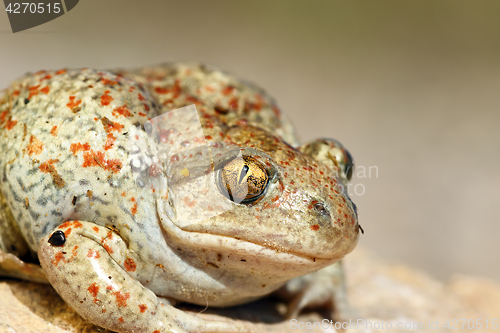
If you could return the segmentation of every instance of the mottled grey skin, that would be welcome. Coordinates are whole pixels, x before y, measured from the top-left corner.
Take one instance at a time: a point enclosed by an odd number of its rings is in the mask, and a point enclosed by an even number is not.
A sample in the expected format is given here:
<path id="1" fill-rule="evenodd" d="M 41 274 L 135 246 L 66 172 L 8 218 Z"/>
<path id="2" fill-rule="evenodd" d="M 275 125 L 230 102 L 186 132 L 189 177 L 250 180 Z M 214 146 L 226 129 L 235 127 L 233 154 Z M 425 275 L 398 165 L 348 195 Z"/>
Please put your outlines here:
<path id="1" fill-rule="evenodd" d="M 195 65 L 166 65 L 116 74 L 87 69 L 37 72 L 17 80 L 0 97 L 0 208 L 1 255 L 7 256 L 9 251 L 21 256 L 27 249 L 37 254 L 48 280 L 65 301 L 91 322 L 118 332 L 204 332 L 249 331 L 243 324 L 204 321 L 176 309 L 160 296 L 201 305 L 226 306 L 244 303 L 275 291 L 293 278 L 319 270 L 308 277 L 296 279 L 283 290 L 293 299 L 288 314 L 293 316 L 304 307 L 343 298 L 342 292 L 335 294 L 341 282 L 338 266 L 327 267 L 342 258 L 356 246 L 359 229 L 355 207 L 343 190 L 347 180 L 345 151 L 336 141 L 318 140 L 296 149 L 298 141 L 290 123 L 262 90 L 225 74 Z M 213 186 L 200 186 L 206 167 L 212 168 L 236 150 L 260 160 L 271 177 L 263 196 L 253 204 L 238 204 L 228 199 Z M 156 154 L 146 157 L 140 143 L 146 142 L 147 133 L 139 125 L 164 113 L 194 103 L 198 110 L 204 137 L 193 137 L 191 128 L 170 130 L 163 138 L 170 147 L 188 147 L 204 139 L 209 149 L 184 151 L 168 161 L 158 161 Z M 0 261 L 0 274 L 29 278 L 35 268 L 10 257 Z M 47 240 L 58 230 L 65 233 L 64 245 L 54 244 Z M 326 281 L 323 293 L 314 284 L 314 276 Z M 217 197 L 214 206 L 204 203 L 208 193 Z M 229 208 L 214 216 L 212 209 Z M 150 184 L 168 184 L 163 188 Z M 337 276 L 333 281 L 324 276 Z M 185 223 L 196 220 L 202 223 Z"/>

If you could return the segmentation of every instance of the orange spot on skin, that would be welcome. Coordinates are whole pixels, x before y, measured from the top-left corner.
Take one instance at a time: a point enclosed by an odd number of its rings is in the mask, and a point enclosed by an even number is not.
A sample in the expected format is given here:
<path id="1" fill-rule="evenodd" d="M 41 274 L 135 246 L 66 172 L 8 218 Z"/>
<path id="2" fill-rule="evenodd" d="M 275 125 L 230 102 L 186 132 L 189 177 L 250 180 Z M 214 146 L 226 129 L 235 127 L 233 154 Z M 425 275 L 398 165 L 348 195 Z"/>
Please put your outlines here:
<path id="1" fill-rule="evenodd" d="M 58 159 L 52 160 L 54 159 L 51 159 L 47 161 L 42 163 L 39 167 L 40 170 L 45 173 L 51 173 L 54 167 L 53 164 L 59 162 L 59 160 Z"/>
<path id="2" fill-rule="evenodd" d="M 95 226 L 92 228 L 95 232 L 98 232 L 99 230 L 99 228 Z"/>
<path id="3" fill-rule="evenodd" d="M 47 86 L 43 88 L 39 91 L 45 94 L 48 94 L 50 90 L 51 89 Z"/>
<path id="4" fill-rule="evenodd" d="M 126 307 L 127 305 L 126 301 L 130 298 L 130 294 L 129 292 L 123 293 L 120 291 L 116 291 L 118 292 L 114 292 L 114 293 L 118 307 Z"/>
<path id="5" fill-rule="evenodd" d="M 111 247 L 107 244 L 103 244 L 103 246 L 108 253 L 112 254 L 114 252 Z"/>
<path id="6" fill-rule="evenodd" d="M 33 96 L 38 95 L 39 91 L 38 88 L 41 86 L 39 85 L 31 87 L 29 89 L 29 94 L 28 99 L 31 99 Z"/>
<path id="7" fill-rule="evenodd" d="M 169 90 L 171 89 L 166 88 L 156 87 L 155 90 L 156 93 L 161 94 L 165 94 L 171 91 Z"/>
<path id="8" fill-rule="evenodd" d="M 76 228 L 79 228 L 83 226 L 83 224 L 77 220 L 73 220 L 75 221 L 67 221 L 62 224 L 57 228 L 62 229 L 72 226 Z"/>
<path id="9" fill-rule="evenodd" d="M 123 317 L 121 317 L 117 320 L 121 323 L 124 323 L 124 321 Z"/>
<path id="10" fill-rule="evenodd" d="M 98 251 L 93 249 L 89 249 L 87 256 L 89 258 L 93 258 L 97 259 L 100 258 L 100 255 Z"/>
<path id="11" fill-rule="evenodd" d="M 7 115 L 8 115 L 10 110 L 6 110 L 0 113 L 0 124 L 3 124 L 6 120 Z"/>
<path id="12" fill-rule="evenodd" d="M 100 166 L 106 170 L 110 170 L 116 173 L 120 171 L 122 167 L 122 162 L 116 159 L 108 160 L 104 160 L 104 153 L 102 152 L 90 150 L 90 152 L 84 152 L 83 159 L 84 157 L 84 162 L 81 167 L 89 167 Z"/>
<path id="13" fill-rule="evenodd" d="M 53 77 L 49 74 L 47 74 L 47 75 L 41 78 L 40 81 L 43 80 L 47 80 L 52 78 Z"/>
<path id="14" fill-rule="evenodd" d="M 122 162 L 116 159 L 112 159 L 114 160 L 107 160 L 106 162 L 107 168 L 105 169 L 113 171 L 115 173 L 119 172 L 121 170 L 122 166 Z"/>
<path id="15" fill-rule="evenodd" d="M 124 127 L 125 126 L 116 122 L 111 121 L 106 117 L 101 118 L 104 128 L 108 134 L 109 133 L 112 131 L 115 131 L 120 132 Z M 94 119 L 97 120 L 97 118 Z"/>
<path id="16" fill-rule="evenodd" d="M 106 79 L 102 79 L 101 82 L 104 85 L 110 85 L 112 86 L 118 84 L 118 82 L 117 81 L 113 81 Z"/>
<path id="17" fill-rule="evenodd" d="M 143 95 L 139 93 L 138 96 L 139 100 L 141 101 L 145 101 L 145 99 Z"/>
<path id="18" fill-rule="evenodd" d="M 139 304 L 139 308 L 141 313 L 143 313 L 147 310 L 147 306 L 144 304 Z"/>
<path id="19" fill-rule="evenodd" d="M 68 260 L 70 261 L 74 259 L 76 257 L 77 253 L 78 246 L 76 244 L 72 250 L 72 255 L 70 259 Z"/>
<path id="20" fill-rule="evenodd" d="M 69 227 L 71 225 L 71 221 L 67 221 L 65 222 L 59 226 L 59 229 L 61 229 Z"/>
<path id="21" fill-rule="evenodd" d="M 312 225 L 311 228 L 311 230 L 315 231 L 319 229 L 319 225 L 315 224 L 317 225 Z"/>
<path id="22" fill-rule="evenodd" d="M 124 266 L 126 270 L 130 272 L 134 272 L 136 269 L 136 265 L 132 258 L 127 258 L 124 262 Z"/>
<path id="23" fill-rule="evenodd" d="M 232 98 L 229 103 L 229 106 L 234 110 L 238 109 L 238 99 L 236 98 Z"/>
<path id="24" fill-rule="evenodd" d="M 53 266 L 57 266 L 59 262 L 66 262 L 65 259 L 64 254 L 62 252 L 58 252 L 55 256 L 53 261 L 51 262 L 55 265 Z"/>
<path id="25" fill-rule="evenodd" d="M 58 133 L 58 129 L 57 126 L 53 126 L 50 132 L 52 136 L 57 137 Z"/>
<path id="26" fill-rule="evenodd" d="M 12 121 L 10 116 L 5 125 L 5 127 L 7 130 L 11 130 L 18 122 L 17 120 Z"/>
<path id="27" fill-rule="evenodd" d="M 110 91 L 108 90 L 106 90 L 103 95 L 102 95 L 100 99 L 101 99 L 101 105 L 104 106 L 108 106 L 114 99 L 109 95 Z"/>
<path id="28" fill-rule="evenodd" d="M 94 298 L 98 296 L 97 295 L 99 291 L 100 287 L 94 282 L 89 286 L 87 290 L 89 291 L 89 292 Z"/>
<path id="29" fill-rule="evenodd" d="M 6 128 L 9 130 L 10 130 L 17 124 L 17 120 L 12 121 L 12 117 L 9 116 L 8 120 L 7 118 L 10 110 L 7 110 L 0 113 L 0 124 L 4 125 L 4 128 Z"/>
<path id="30" fill-rule="evenodd" d="M 35 137 L 36 136 L 31 135 L 30 138 L 30 140 L 27 146 L 27 151 L 29 156 L 34 155 L 32 154 L 37 155 L 41 154 L 41 153 L 43 149 L 43 142 L 42 142 Z"/>
<path id="31" fill-rule="evenodd" d="M 79 143 L 72 143 L 70 146 L 70 150 L 72 154 L 76 155 L 77 152 L 82 151 L 89 151 L 90 149 L 90 145 L 87 143 L 83 144 Z"/>
<path id="32" fill-rule="evenodd" d="M 96 152 L 93 151 L 89 152 L 85 152 L 83 158 L 84 156 L 84 162 L 82 166 L 84 167 L 99 166 L 104 166 L 104 154 L 101 152 Z"/>
<path id="33" fill-rule="evenodd" d="M 160 331 L 159 330 L 155 330 L 155 331 L 152 332 L 154 333 L 160 333 Z"/>
<path id="34" fill-rule="evenodd" d="M 81 103 L 83 101 L 79 100 L 75 100 L 76 97 L 74 96 L 70 96 L 69 99 L 69 103 L 66 104 L 66 105 L 69 109 L 73 110 L 73 108 L 78 107 Z"/>
<path id="35" fill-rule="evenodd" d="M 117 117 L 119 115 L 127 117 L 131 115 L 130 110 L 125 106 L 122 106 L 115 108 L 112 113 L 113 115 L 113 116 Z"/>
<path id="36" fill-rule="evenodd" d="M 279 191 L 282 192 L 284 191 L 284 185 L 282 181 L 279 181 Z"/>
<path id="37" fill-rule="evenodd" d="M 173 94 L 172 98 L 174 99 L 178 98 L 182 90 L 180 86 L 180 84 L 179 80 L 176 80 L 174 85 L 171 89 L 167 89 L 167 92 L 172 92 Z"/>
<path id="38" fill-rule="evenodd" d="M 308 209 L 312 209 L 315 204 L 319 202 L 315 200 L 314 200 L 312 201 L 311 202 L 311 203 L 308 207 Z"/>
<path id="39" fill-rule="evenodd" d="M 54 74 L 59 75 L 66 73 L 66 69 L 61 69 L 63 70 L 59 70 Z"/>
<path id="40" fill-rule="evenodd" d="M 196 205 L 196 201 L 193 200 L 192 202 L 189 198 L 190 197 L 186 197 L 182 199 L 183 203 L 190 208 L 192 208 Z"/>
<path id="41" fill-rule="evenodd" d="M 126 196 L 126 192 L 122 192 L 121 194 L 124 198 Z"/>
<path id="42" fill-rule="evenodd" d="M 69 228 L 64 232 L 66 238 L 69 236 L 72 230 L 73 229 Z"/>
<path id="43" fill-rule="evenodd" d="M 234 89 L 234 87 L 230 86 L 226 87 L 222 90 L 222 92 L 224 95 L 229 95 Z"/>
<path id="44" fill-rule="evenodd" d="M 185 98 L 187 102 L 197 104 L 201 104 L 201 103 L 196 97 L 190 96 L 186 96 Z"/>
<path id="45" fill-rule="evenodd" d="M 155 90 L 156 93 L 161 94 L 167 94 L 172 91 L 171 89 L 167 88 L 156 87 Z"/>
<path id="46" fill-rule="evenodd" d="M 133 207 L 132 205 L 131 211 L 132 215 L 135 215 L 137 212 L 138 205 L 135 198 L 133 197 L 129 200 L 133 202 Z"/>
<path id="47" fill-rule="evenodd" d="M 104 149 L 107 150 L 111 149 L 114 145 L 116 138 L 113 134 L 109 133 L 107 136 L 107 140 L 104 146 Z"/>

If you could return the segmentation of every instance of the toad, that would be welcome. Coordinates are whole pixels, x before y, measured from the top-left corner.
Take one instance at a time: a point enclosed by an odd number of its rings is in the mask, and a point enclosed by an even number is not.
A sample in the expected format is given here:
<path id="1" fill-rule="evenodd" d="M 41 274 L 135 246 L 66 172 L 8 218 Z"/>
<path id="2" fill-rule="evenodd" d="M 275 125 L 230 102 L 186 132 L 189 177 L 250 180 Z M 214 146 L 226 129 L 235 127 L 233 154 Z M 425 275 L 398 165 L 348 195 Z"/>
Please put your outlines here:
<path id="1" fill-rule="evenodd" d="M 353 161 L 347 150 L 335 139 L 319 139 L 300 145 L 292 125 L 270 96 L 258 87 L 217 70 L 198 65 L 168 64 L 127 71 L 102 71 L 90 69 L 65 69 L 27 74 L 0 94 L 0 275 L 50 283 L 64 300 L 88 321 L 117 332 L 240 332 L 249 329 L 239 324 L 205 320 L 174 307 L 176 301 L 222 308 L 245 303 L 279 290 L 289 300 L 288 317 L 293 317 L 303 308 L 328 303 L 341 312 L 346 302 L 339 260 L 355 248 L 360 230 L 356 209 L 345 190 L 352 173 Z M 20 260 L 30 255 L 37 256 L 41 266 Z"/>

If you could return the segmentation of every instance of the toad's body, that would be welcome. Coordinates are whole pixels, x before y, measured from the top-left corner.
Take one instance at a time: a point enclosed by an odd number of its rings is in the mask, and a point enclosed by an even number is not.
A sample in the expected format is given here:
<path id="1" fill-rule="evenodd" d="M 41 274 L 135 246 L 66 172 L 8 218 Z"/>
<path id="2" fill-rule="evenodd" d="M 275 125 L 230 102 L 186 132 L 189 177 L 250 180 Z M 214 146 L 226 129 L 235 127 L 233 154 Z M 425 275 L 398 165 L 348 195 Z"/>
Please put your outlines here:
<path id="1" fill-rule="evenodd" d="M 43 71 L 21 78 L 0 96 L 0 249 L 4 259 L 0 263 L 0 274 L 43 280 L 43 275 L 33 266 L 13 258 L 31 252 L 37 253 L 48 280 L 65 300 L 89 321 L 116 331 L 155 332 L 245 330 L 241 327 L 217 322 L 208 323 L 178 310 L 155 295 L 202 305 L 227 306 L 242 303 L 272 292 L 291 279 L 330 265 L 351 251 L 356 245 L 359 227 L 354 206 L 342 189 L 350 165 L 348 154 L 334 140 L 318 140 L 295 149 L 297 141 L 292 128 L 271 99 L 260 89 L 221 73 L 198 66 L 175 65 L 159 67 L 118 74 L 87 69 L 77 70 Z M 148 134 L 141 125 L 167 112 L 191 104 L 196 104 L 203 134 L 196 136 L 195 122 L 180 120 L 181 125 L 160 130 L 157 141 L 177 150 L 166 162 L 140 148 Z M 257 183 L 245 200 L 237 200 L 218 185 L 227 165 L 228 178 L 234 170 L 240 176 L 238 181 L 251 183 L 251 177 L 268 180 Z M 240 164 L 232 158 L 235 151 L 240 153 Z M 214 182 L 196 183 L 204 177 Z"/>

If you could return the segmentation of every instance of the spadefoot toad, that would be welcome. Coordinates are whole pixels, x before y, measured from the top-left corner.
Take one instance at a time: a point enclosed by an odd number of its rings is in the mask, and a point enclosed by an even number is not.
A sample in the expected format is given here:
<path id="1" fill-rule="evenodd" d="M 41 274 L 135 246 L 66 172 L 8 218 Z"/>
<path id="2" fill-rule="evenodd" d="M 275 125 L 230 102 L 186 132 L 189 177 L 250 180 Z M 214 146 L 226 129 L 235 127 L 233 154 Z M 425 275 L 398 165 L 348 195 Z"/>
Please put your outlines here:
<path id="1" fill-rule="evenodd" d="M 176 301 L 219 307 L 226 307 L 251 301 L 280 289 L 290 299 L 288 316 L 293 316 L 305 307 L 326 302 L 341 310 L 344 296 L 338 261 L 355 248 L 359 232 L 356 208 L 344 189 L 354 166 L 351 157 L 338 141 L 323 138 L 299 146 L 293 127 L 271 98 L 256 86 L 200 65 L 169 64 L 129 71 L 103 71 L 88 69 L 66 69 L 29 74 L 17 80 L 0 94 L 0 274 L 41 282 L 48 281 L 68 304 L 90 322 L 117 332 L 238 332 L 247 330 L 246 326 L 204 320 L 173 307 Z M 22 260 L 31 254 L 37 255 L 42 268 Z"/>

